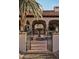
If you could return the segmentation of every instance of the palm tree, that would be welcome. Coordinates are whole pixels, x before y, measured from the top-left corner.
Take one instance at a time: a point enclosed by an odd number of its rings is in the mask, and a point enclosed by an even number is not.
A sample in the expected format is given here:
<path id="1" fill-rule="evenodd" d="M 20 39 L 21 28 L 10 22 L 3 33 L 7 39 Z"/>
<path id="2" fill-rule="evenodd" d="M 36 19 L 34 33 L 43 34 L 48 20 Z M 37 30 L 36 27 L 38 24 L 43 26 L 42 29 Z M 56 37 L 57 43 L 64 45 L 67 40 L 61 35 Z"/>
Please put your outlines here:
<path id="1" fill-rule="evenodd" d="M 19 9 L 21 17 L 20 23 L 20 27 L 24 28 L 25 24 L 26 15 L 28 15 L 30 13 L 34 15 L 34 17 L 38 19 L 40 17 L 42 17 L 42 10 L 40 4 L 35 1 L 37 0 L 19 0 Z"/>

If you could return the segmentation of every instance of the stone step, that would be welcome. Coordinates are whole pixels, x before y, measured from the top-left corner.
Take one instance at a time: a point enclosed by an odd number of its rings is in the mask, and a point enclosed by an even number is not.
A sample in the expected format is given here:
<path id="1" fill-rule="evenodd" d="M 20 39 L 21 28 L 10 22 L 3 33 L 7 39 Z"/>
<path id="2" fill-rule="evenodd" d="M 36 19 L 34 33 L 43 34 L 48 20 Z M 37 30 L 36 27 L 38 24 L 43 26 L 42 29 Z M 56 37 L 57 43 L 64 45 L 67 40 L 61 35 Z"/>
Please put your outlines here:
<path id="1" fill-rule="evenodd" d="M 47 41 L 31 41 L 31 50 L 44 50 L 42 51 L 47 50 Z"/>
<path id="2" fill-rule="evenodd" d="M 43 44 L 47 43 L 47 40 L 43 41 L 31 41 L 32 44 L 37 44 L 35 43 L 40 44 L 38 43 Z"/>
<path id="3" fill-rule="evenodd" d="M 26 59 L 58 59 L 52 54 L 28 54 L 23 57 Z"/>

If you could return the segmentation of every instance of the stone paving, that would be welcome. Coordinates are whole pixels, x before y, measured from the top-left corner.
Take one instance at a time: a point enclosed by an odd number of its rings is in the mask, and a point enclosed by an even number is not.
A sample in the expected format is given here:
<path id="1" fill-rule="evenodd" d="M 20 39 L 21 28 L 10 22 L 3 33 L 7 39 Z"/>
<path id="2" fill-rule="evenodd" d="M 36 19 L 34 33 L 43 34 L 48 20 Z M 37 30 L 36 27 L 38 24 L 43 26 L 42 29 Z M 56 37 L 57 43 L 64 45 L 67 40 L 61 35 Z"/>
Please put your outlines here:
<path id="1" fill-rule="evenodd" d="M 58 51 L 53 54 L 29 54 L 21 55 L 20 53 L 19 58 L 20 59 L 59 59 L 59 51 Z"/>
<path id="2" fill-rule="evenodd" d="M 30 54 L 23 56 L 23 55 L 19 58 L 21 59 L 57 59 L 56 56 L 52 55 L 40 54 Z"/>

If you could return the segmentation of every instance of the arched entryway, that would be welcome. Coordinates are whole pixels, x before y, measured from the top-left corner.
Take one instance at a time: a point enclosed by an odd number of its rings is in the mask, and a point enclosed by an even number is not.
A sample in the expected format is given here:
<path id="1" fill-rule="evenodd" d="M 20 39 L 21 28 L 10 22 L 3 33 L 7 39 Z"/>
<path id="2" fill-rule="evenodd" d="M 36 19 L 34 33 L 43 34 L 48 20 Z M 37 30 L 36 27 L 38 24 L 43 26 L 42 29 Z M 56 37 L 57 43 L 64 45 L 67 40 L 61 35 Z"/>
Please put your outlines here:
<path id="1" fill-rule="evenodd" d="M 53 49 L 53 33 L 58 33 L 59 29 L 59 20 L 50 20 L 48 26 L 48 35 L 51 36 L 50 40 L 48 40 L 48 49 L 51 51 L 53 51 L 52 47 Z"/>
<path id="2" fill-rule="evenodd" d="M 36 50 L 39 51 L 39 50 L 43 51 L 46 50 L 47 52 L 47 40 L 45 40 L 45 37 L 40 37 L 43 35 L 45 35 L 46 24 L 44 20 L 34 20 L 32 23 L 32 29 L 33 33 L 32 31 L 33 35 L 32 34 L 30 38 L 32 38 L 28 41 L 30 42 L 29 46 L 30 48 L 28 49 L 32 50 Z M 37 46 L 32 46 L 35 45 Z M 41 44 L 40 45 L 40 43 L 41 43 Z"/>
<path id="3" fill-rule="evenodd" d="M 25 32 L 29 32 L 30 30 L 30 23 L 27 19 L 25 27 Z"/>
<path id="4" fill-rule="evenodd" d="M 53 20 L 49 21 L 49 28 L 48 26 L 49 31 L 58 32 L 59 32 L 59 20 Z"/>
<path id="5" fill-rule="evenodd" d="M 43 20 L 34 20 L 32 24 L 32 27 L 33 35 L 38 34 L 39 38 L 41 36 L 39 35 L 44 35 L 45 33 L 46 26 L 46 22 Z"/>

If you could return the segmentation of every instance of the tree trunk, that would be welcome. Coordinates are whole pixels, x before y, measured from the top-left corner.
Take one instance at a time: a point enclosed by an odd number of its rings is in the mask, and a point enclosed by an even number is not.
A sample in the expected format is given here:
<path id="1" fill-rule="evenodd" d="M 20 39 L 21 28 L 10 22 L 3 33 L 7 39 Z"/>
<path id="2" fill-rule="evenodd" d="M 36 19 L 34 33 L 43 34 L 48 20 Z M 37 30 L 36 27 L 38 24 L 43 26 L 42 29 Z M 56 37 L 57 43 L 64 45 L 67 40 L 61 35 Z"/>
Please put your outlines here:
<path id="1" fill-rule="evenodd" d="M 21 16 L 21 25 L 20 30 L 23 31 L 24 31 L 26 22 L 25 18 L 26 20 L 26 17 L 25 12 L 23 12 Z"/>

